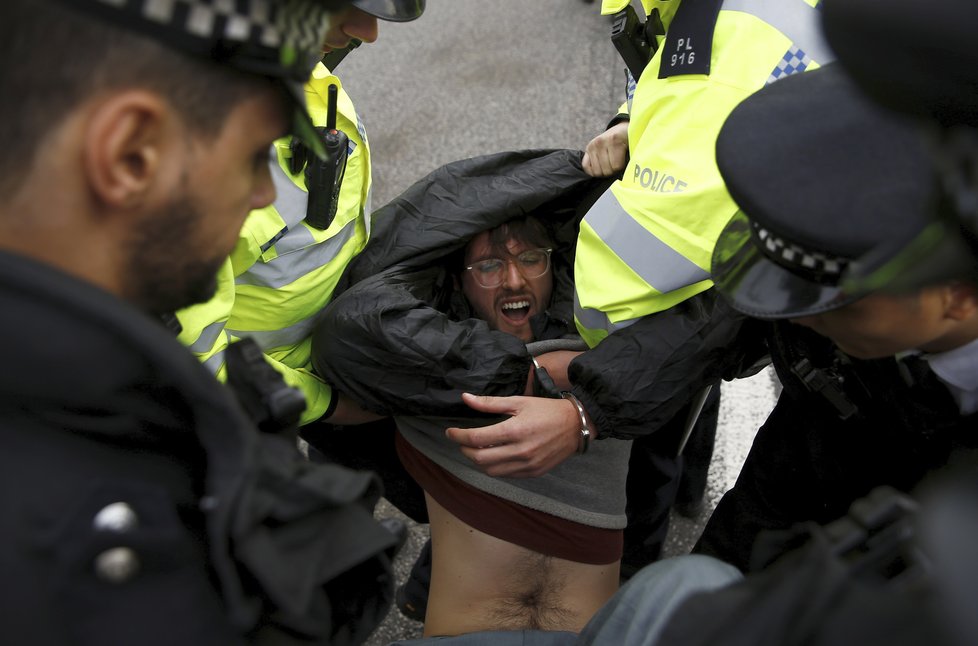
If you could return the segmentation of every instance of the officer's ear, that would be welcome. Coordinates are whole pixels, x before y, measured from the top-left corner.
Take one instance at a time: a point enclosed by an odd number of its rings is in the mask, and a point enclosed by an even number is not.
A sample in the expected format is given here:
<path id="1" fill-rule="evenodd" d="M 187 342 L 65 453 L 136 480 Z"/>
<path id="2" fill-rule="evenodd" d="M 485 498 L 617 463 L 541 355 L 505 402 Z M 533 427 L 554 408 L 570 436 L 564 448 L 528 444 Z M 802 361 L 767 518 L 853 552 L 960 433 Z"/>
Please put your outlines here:
<path id="1" fill-rule="evenodd" d="M 962 321 L 978 317 L 978 286 L 972 283 L 964 281 L 955 281 L 945 286 L 947 297 L 945 315 L 952 320 Z"/>
<path id="2" fill-rule="evenodd" d="M 160 171 L 165 147 L 174 145 L 179 135 L 171 131 L 174 127 L 172 111 L 163 98 L 154 93 L 142 90 L 129 90 L 115 93 L 101 99 L 94 105 L 86 126 L 84 142 L 84 168 L 90 188 L 97 199 L 107 206 L 119 209 L 129 209 L 140 206 L 150 192 Z"/>

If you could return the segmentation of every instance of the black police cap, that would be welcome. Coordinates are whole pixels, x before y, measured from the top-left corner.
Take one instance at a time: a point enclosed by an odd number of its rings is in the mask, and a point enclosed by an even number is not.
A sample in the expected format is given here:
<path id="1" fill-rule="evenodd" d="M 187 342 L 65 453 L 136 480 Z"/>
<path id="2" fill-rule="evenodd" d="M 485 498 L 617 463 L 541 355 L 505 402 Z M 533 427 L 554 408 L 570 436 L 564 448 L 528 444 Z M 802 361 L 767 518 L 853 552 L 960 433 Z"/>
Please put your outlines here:
<path id="1" fill-rule="evenodd" d="M 330 13 L 350 4 L 350 0 L 58 0 L 66 7 L 153 39 L 163 45 L 192 56 L 279 81 L 294 104 L 293 133 L 320 155 L 325 153 L 306 109 L 303 86 L 321 55 L 321 50 L 330 22 Z"/>
<path id="2" fill-rule="evenodd" d="M 824 0 L 823 11 L 826 38 L 837 54 L 840 62 L 866 91 L 885 104 L 901 110 L 929 116 L 945 125 L 958 124 L 978 125 L 978 41 L 975 37 L 975 29 L 978 24 L 978 3 L 973 0 L 929 0 L 922 2 L 907 0 Z"/>
<path id="3" fill-rule="evenodd" d="M 421 16 L 425 9 L 426 0 L 353 0 L 352 4 L 360 10 L 384 20 L 396 22 L 405 22 L 413 20 Z"/>
<path id="4" fill-rule="evenodd" d="M 865 294 L 844 290 L 841 279 L 850 264 L 883 249 L 897 251 L 927 226 L 936 198 L 934 169 L 915 124 L 870 102 L 836 64 L 770 84 L 741 103 L 726 120 L 717 142 L 717 164 L 732 196 L 741 210 L 721 235 L 714 253 L 712 269 L 716 286 L 738 311 L 760 318 L 797 317 L 835 309 Z"/>

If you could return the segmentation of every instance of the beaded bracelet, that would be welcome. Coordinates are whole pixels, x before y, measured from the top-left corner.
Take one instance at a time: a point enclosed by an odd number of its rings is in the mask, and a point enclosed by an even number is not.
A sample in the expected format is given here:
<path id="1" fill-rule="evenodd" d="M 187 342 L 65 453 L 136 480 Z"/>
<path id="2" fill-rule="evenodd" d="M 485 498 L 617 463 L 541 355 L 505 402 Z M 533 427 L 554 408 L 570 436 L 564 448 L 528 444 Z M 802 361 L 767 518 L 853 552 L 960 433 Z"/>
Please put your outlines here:
<path id="1" fill-rule="evenodd" d="M 578 455 L 583 455 L 588 451 L 590 444 L 592 433 L 586 415 L 585 411 L 579 399 L 569 391 L 561 391 L 561 397 L 571 402 L 575 406 L 580 417 L 581 424 L 580 431 L 580 437 L 577 452 Z"/>

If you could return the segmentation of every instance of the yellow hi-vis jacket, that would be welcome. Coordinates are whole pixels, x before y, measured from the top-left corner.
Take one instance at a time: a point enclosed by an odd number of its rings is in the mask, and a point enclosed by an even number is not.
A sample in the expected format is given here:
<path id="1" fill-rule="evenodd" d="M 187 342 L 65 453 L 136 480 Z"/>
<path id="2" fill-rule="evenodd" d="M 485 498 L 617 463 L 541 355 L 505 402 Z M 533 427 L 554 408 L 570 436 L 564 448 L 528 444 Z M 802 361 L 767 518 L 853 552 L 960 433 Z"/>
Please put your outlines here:
<path id="1" fill-rule="evenodd" d="M 639 78 L 628 106 L 630 121 L 628 132 L 630 158 L 623 175 L 593 206 L 581 224 L 575 262 L 575 319 L 581 335 L 592 348 L 608 335 L 646 316 L 663 311 L 710 288 L 709 271 L 712 251 L 721 230 L 738 209 L 726 190 L 715 161 L 715 142 L 721 126 L 732 109 L 754 91 L 787 75 L 829 62 L 833 56 L 822 38 L 817 0 L 725 0 L 720 8 L 713 37 L 709 75 L 695 74 L 658 78 L 663 57 L 688 55 L 688 50 L 666 51 L 669 40 L 664 41 Z M 642 0 L 647 13 L 657 8 L 668 31 L 681 0 Z M 624 0 L 604 0 L 602 13 L 614 13 L 628 3 Z"/>
<path id="2" fill-rule="evenodd" d="M 312 372 L 310 356 L 311 334 L 318 314 L 331 299 L 338 280 L 350 260 L 365 248 L 371 228 L 369 208 L 370 162 L 366 136 L 349 96 L 342 89 L 339 79 L 319 64 L 306 86 L 306 98 L 315 125 L 325 126 L 328 86 L 339 85 L 337 127 L 349 137 L 349 155 L 335 218 L 325 231 L 305 224 L 307 197 L 302 170 L 294 176 L 288 173 L 289 138 L 274 143 L 278 158 L 270 163 L 277 194 L 274 205 L 251 212 L 244 223 L 237 244 L 218 277 L 218 292 L 212 300 L 176 313 L 183 329 L 179 337 L 222 381 L 226 379 L 224 352 L 230 342 L 247 337 L 254 338 L 264 351 L 267 359 L 284 377 L 288 384 L 300 389 L 308 402 L 300 423 L 308 423 L 321 417 L 331 407 L 332 389 Z"/>

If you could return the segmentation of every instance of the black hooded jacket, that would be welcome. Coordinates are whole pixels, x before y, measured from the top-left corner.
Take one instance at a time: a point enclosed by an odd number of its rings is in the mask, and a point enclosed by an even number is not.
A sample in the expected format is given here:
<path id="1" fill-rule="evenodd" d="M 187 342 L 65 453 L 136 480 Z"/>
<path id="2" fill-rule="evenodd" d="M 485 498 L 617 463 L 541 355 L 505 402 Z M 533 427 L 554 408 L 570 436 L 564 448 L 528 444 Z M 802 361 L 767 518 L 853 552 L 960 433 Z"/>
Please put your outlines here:
<path id="1" fill-rule="evenodd" d="M 452 287 L 452 260 L 476 234 L 531 212 L 552 226 L 557 242 L 555 257 L 571 268 L 579 221 L 610 181 L 592 179 L 582 171 L 580 151 L 561 150 L 500 153 L 451 163 L 432 172 L 374 215 L 379 224 L 368 248 L 351 263 L 338 290 L 348 289 L 329 304 L 313 337 L 313 362 L 318 374 L 366 408 L 380 414 L 473 414 L 460 400 L 462 391 L 497 396 L 523 394 L 531 360 L 522 342 L 506 333 L 491 331 L 485 322 L 465 318 L 461 296 Z M 613 334 L 569 365 L 574 390 L 604 436 L 631 439 L 651 433 L 669 421 L 696 393 L 723 377 L 736 375 L 758 343 L 742 347 L 737 343 L 744 319 L 709 290 L 667 311 L 649 317 Z M 573 286 L 569 275 L 556 274 L 553 304 L 544 323 L 557 324 L 536 338 L 558 335 L 562 326 L 573 333 Z"/>
<path id="2" fill-rule="evenodd" d="M 462 293 L 453 283 L 466 245 L 474 236 L 528 213 L 538 217 L 554 238 L 554 290 L 549 310 L 532 321 L 536 339 L 556 338 L 573 332 L 571 269 L 579 216 L 606 182 L 590 178 L 580 167 L 581 152 L 559 150 L 500 153 L 448 164 L 424 178 L 375 214 L 378 226 L 368 247 L 349 266 L 343 282 L 350 287 L 328 305 L 313 337 L 313 366 L 329 383 L 369 409 L 380 414 L 443 415 L 473 415 L 460 399 L 462 391 L 498 396 L 523 394 L 531 362 L 525 343 L 507 333 L 490 330 L 487 323 L 473 317 Z"/>

